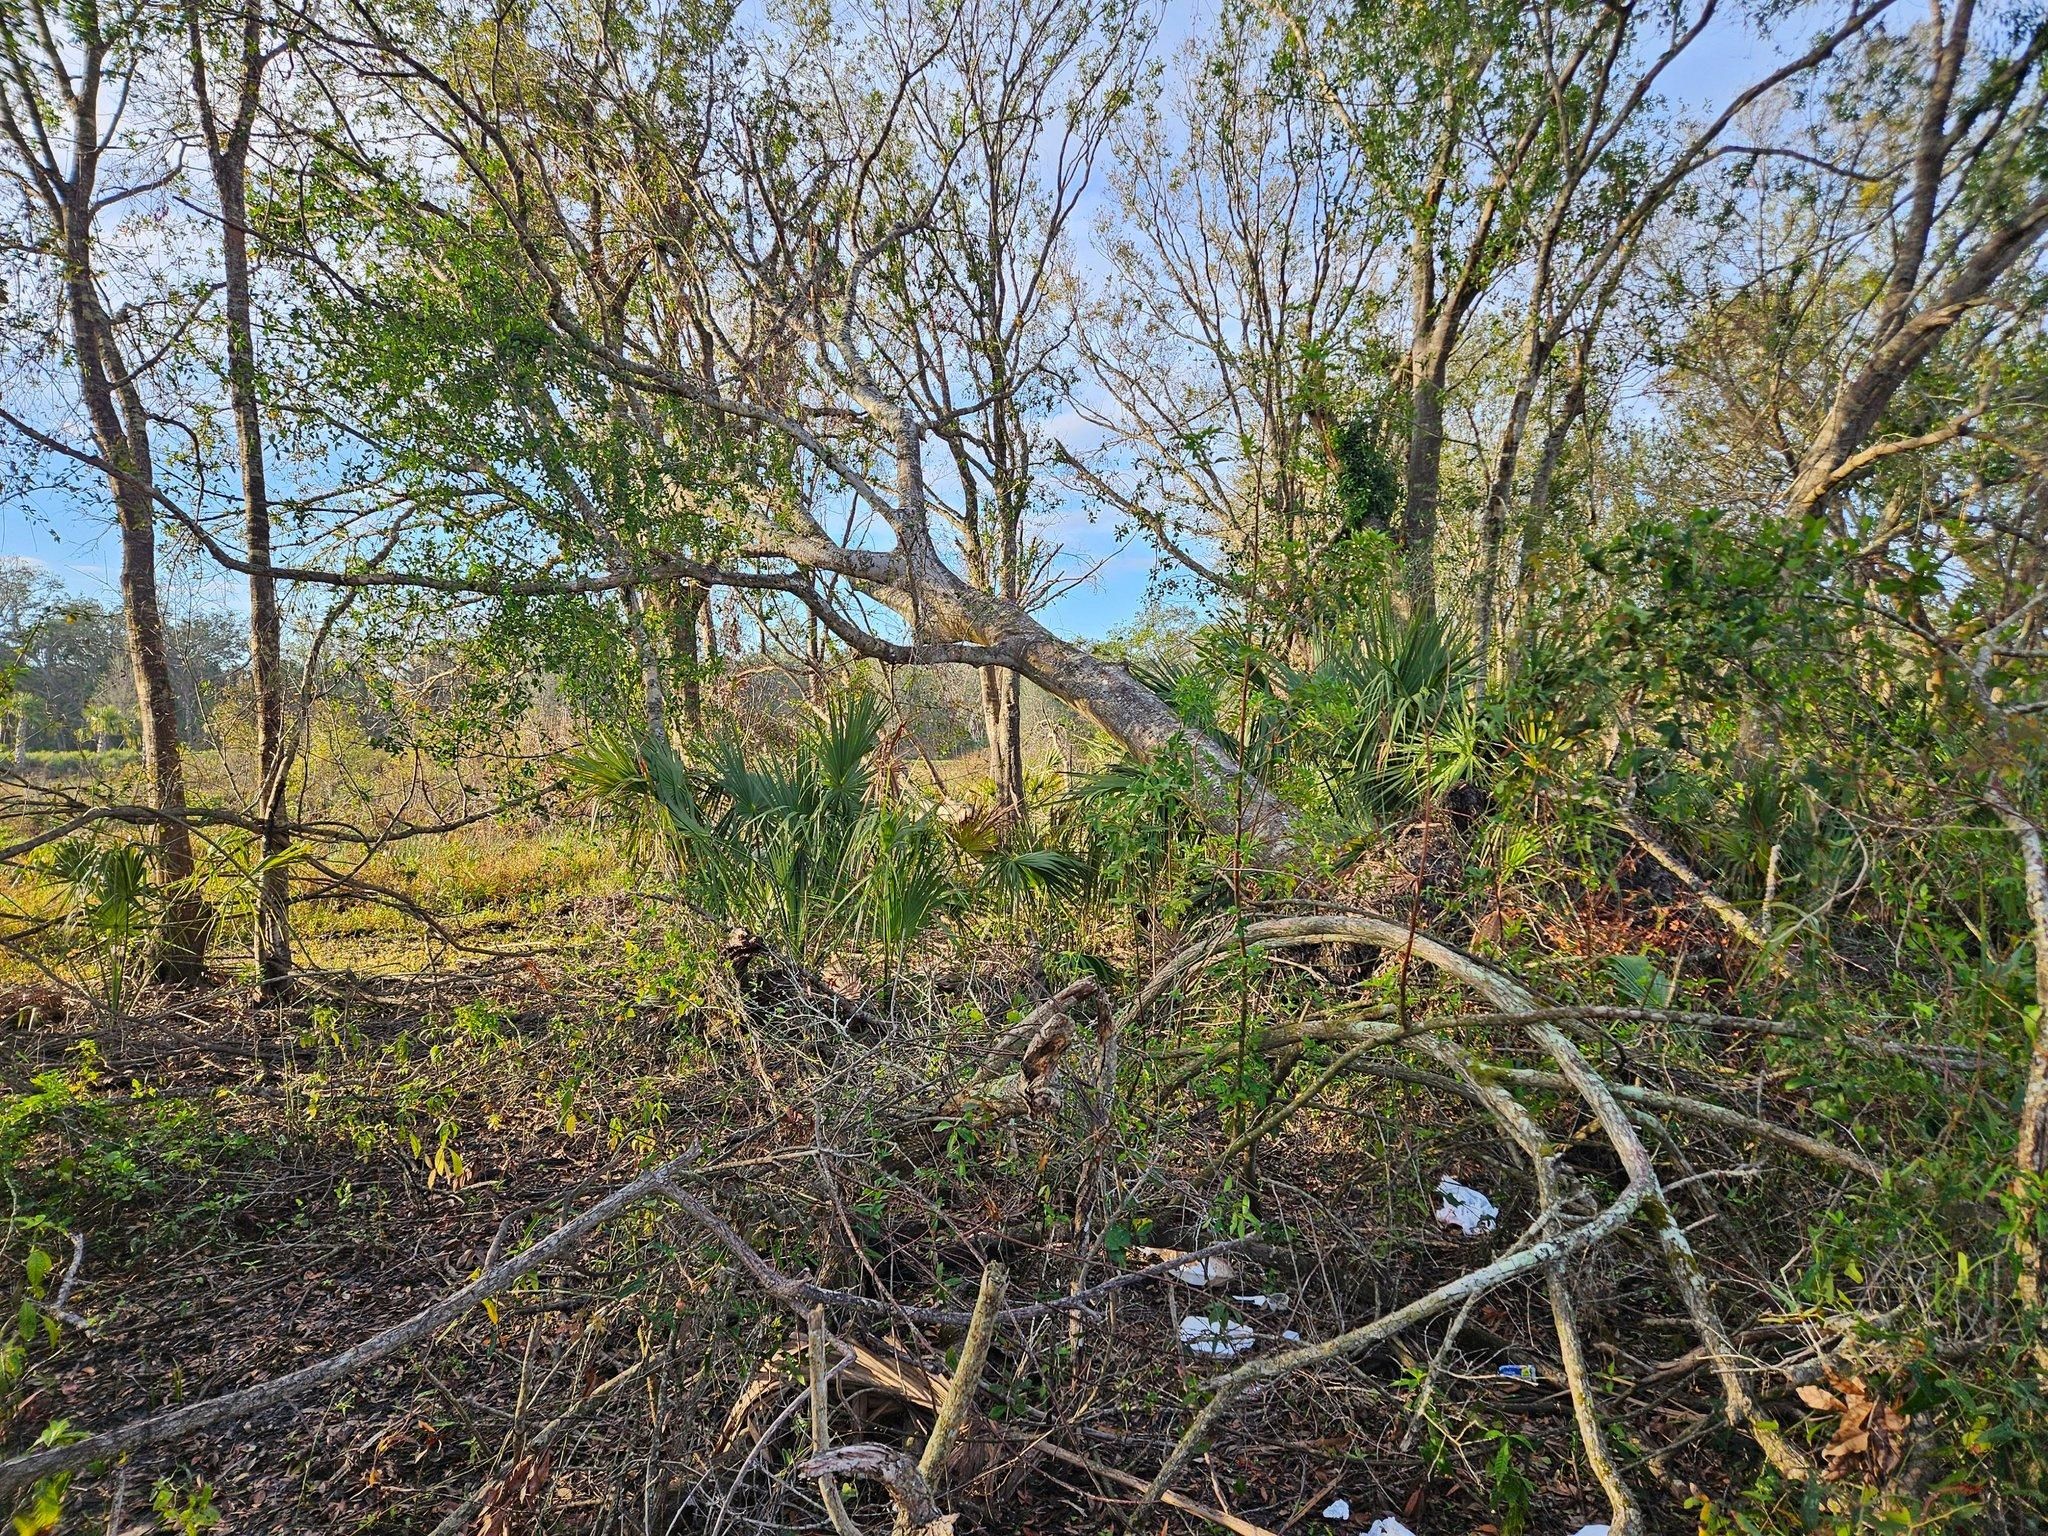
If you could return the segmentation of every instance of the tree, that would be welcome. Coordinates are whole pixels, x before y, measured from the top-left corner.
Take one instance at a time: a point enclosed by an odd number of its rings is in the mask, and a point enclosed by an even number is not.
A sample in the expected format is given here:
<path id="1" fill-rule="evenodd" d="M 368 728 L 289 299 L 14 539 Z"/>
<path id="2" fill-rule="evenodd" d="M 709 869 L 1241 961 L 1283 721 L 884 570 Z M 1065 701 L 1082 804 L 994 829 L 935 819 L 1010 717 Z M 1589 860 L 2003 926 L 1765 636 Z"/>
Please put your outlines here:
<path id="1" fill-rule="evenodd" d="M 1078 336 L 1101 399 L 1079 398 L 1077 408 L 1109 436 L 1104 450 L 1071 467 L 1082 489 L 1144 531 L 1185 575 L 1211 594 L 1254 595 L 1284 637 L 1337 621 L 1359 584 L 1335 574 L 1353 544 L 1391 535 L 1399 501 L 1388 452 L 1394 401 L 1381 379 L 1389 359 L 1377 333 L 1386 299 L 1375 283 L 1396 232 L 1392 210 L 1373 196 L 1362 151 L 1323 93 L 1293 89 L 1275 52 L 1285 41 L 1254 9 L 1226 8 L 1218 35 L 1184 52 L 1173 88 L 1120 128 L 1114 157 L 1118 220 L 1106 233 L 1107 279 Z"/>
<path id="2" fill-rule="evenodd" d="M 244 545 L 249 561 L 249 662 L 256 721 L 257 773 L 253 798 L 260 827 L 254 948 L 263 995 L 273 1003 L 290 995 L 292 962 L 289 920 L 289 873 L 282 858 L 290 843 L 283 821 L 292 753 L 286 718 L 286 683 L 277 582 L 272 572 L 272 519 L 259 388 L 250 256 L 249 160 L 266 67 L 278 49 L 268 42 L 258 0 L 244 0 L 237 15 L 229 15 L 232 66 L 223 113 L 214 100 L 217 46 L 204 23 L 197 0 L 186 0 L 183 11 L 197 123 L 218 206 L 218 230 L 224 282 L 225 369 L 240 469 Z"/>
<path id="3" fill-rule="evenodd" d="M 161 932 L 157 970 L 165 978 L 195 980 L 204 969 L 207 920 L 196 886 L 180 737 L 157 587 L 156 520 L 158 509 L 152 418 L 143 396 L 143 377 L 154 358 L 144 342 L 123 340 L 133 328 L 126 310 L 107 310 L 100 265 L 102 221 L 122 205 L 161 193 L 171 172 L 143 164 L 122 180 L 132 163 L 120 155 L 123 110 L 157 44 L 154 10 L 142 5 L 53 9 L 41 0 L 11 0 L 0 14 L 0 48 L 9 67 L 0 83 L 0 132 L 9 153 L 0 166 L 28 206 L 35 247 L 69 346 L 73 382 L 90 428 L 90 454 L 5 411 L 8 423 L 51 451 L 86 457 L 104 477 L 117 513 L 122 553 L 120 580 L 151 803 L 158 815 L 155 838 L 161 877 L 172 895 Z"/>
<path id="4" fill-rule="evenodd" d="M 19 556 L 0 559 L 0 678 L 4 678 L 8 710 L 13 722 L 14 755 L 17 768 L 25 762 L 29 730 L 36 705 L 31 656 L 38 643 L 57 590 L 56 582 L 35 563 Z"/>
<path id="5" fill-rule="evenodd" d="M 1004 6 L 973 0 L 956 8 L 934 8 L 939 52 L 907 97 L 910 184 L 892 192 L 904 218 L 922 222 L 918 237 L 893 243 L 877 264 L 875 329 L 901 338 L 902 346 L 878 348 L 875 359 L 927 422 L 951 472 L 951 495 L 932 493 L 931 504 L 958 541 L 962 573 L 973 587 L 1029 612 L 1056 591 L 1055 552 L 1030 534 L 1042 497 L 1041 468 L 1055 448 L 1041 424 L 1062 402 L 1070 341 L 1071 227 L 1087 193 L 1102 146 L 1131 89 L 1144 37 L 1135 12 L 1123 5 L 1078 6 L 1043 0 Z M 980 668 L 983 719 L 997 810 L 1013 820 L 1025 812 L 1019 674 L 1009 667 Z"/>
<path id="6" fill-rule="evenodd" d="M 111 669 L 119 669 L 123 642 L 121 617 L 89 600 L 67 599 L 51 604 L 30 648 L 26 688 L 37 700 L 42 717 L 53 731 L 52 745 L 67 745 L 69 737 L 88 728 L 88 704 Z"/>
<path id="7" fill-rule="evenodd" d="M 1051 633 L 1019 603 L 979 590 L 940 554 L 927 460 L 940 424 L 894 381 L 889 362 L 905 345 L 873 303 L 869 280 L 898 244 L 930 239 L 928 200 L 907 210 L 887 181 L 906 145 L 908 102 L 937 54 L 944 18 L 916 18 L 885 60 L 888 91 L 852 90 L 850 71 L 870 80 L 876 58 L 837 53 L 820 37 L 787 58 L 774 37 L 758 44 L 778 65 L 774 92 L 739 99 L 692 10 L 669 11 L 640 25 L 591 32 L 576 17 L 547 13 L 496 19 L 452 39 L 358 7 L 355 34 L 332 45 L 337 63 L 378 60 L 374 86 L 466 179 L 462 199 L 412 204 L 413 234 L 435 250 L 493 261 L 549 342 L 626 394 L 623 411 L 679 410 L 741 427 L 757 467 L 719 512 L 726 546 L 745 558 L 717 566 L 666 550 L 637 576 L 617 569 L 583 580 L 507 575 L 496 581 L 397 577 L 429 589 L 568 592 L 619 589 L 653 576 L 793 595 L 855 653 L 898 663 L 961 662 L 1022 672 L 1141 753 L 1162 750 L 1185 734 L 1171 708 L 1124 671 Z M 789 494 L 773 466 L 794 455 L 827 475 L 847 514 L 842 536 Z M 675 195 L 555 197 L 572 163 L 588 186 L 637 191 L 658 175 Z M 1218 746 L 1195 747 L 1220 809 L 1236 770 Z M 1246 803 L 1259 835 L 1284 841 L 1278 806 L 1252 785 Z M 858 607 L 862 595 L 892 609 L 908 633 L 901 642 L 873 632 Z M 348 172 L 388 192 L 386 171 L 365 155 Z"/>

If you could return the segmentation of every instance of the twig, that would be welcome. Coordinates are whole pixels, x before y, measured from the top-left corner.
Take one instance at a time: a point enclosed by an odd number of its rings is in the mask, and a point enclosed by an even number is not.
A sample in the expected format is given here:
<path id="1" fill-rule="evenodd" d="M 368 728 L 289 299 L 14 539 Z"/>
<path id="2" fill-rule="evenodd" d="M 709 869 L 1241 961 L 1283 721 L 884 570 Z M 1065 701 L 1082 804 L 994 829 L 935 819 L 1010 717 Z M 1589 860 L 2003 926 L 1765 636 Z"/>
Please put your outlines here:
<path id="1" fill-rule="evenodd" d="M 346 1350 L 284 1375 L 233 1392 L 134 1421 L 75 1442 L 0 1461 L 0 1498 L 42 1477 L 146 1447 L 177 1441 L 219 1423 L 242 1419 L 293 1400 L 402 1351 L 462 1317 L 472 1306 L 494 1297 L 641 1200 L 661 1197 L 678 1206 L 739 1261 L 742 1267 L 775 1298 L 806 1310 L 817 1304 L 878 1313 L 917 1323 L 971 1324 L 974 1313 L 952 1309 L 905 1307 L 893 1302 L 835 1291 L 785 1276 L 768 1265 L 722 1217 L 675 1182 L 702 1150 L 696 1148 L 635 1178 L 517 1254 L 488 1269 L 454 1293 Z M 1111 1279 L 1075 1295 L 995 1312 L 992 1321 L 1010 1325 L 1086 1307 L 1099 1296 L 1150 1279 L 1191 1260 L 1239 1248 L 1247 1240 L 1235 1239 Z"/>
<path id="2" fill-rule="evenodd" d="M 885 1316 L 902 1322 L 943 1326 L 968 1326 L 974 1319 L 972 1310 L 919 1306 L 832 1289 L 784 1274 L 770 1265 L 733 1227 L 702 1201 L 671 1183 L 663 1192 L 734 1257 L 743 1269 L 770 1295 L 806 1313 L 812 1305 Z M 1069 1296 L 1004 1308 L 993 1315 L 996 1322 L 1010 1327 L 1050 1315 L 1090 1309 L 1091 1303 L 1109 1293 L 1162 1276 L 1188 1263 L 1245 1247 L 1250 1238 L 1225 1240 L 1106 1280 Z"/>
<path id="3" fill-rule="evenodd" d="M 530 1452 L 545 1450 L 596 1407 L 601 1405 L 619 1390 L 637 1382 L 668 1362 L 670 1352 L 665 1351 L 639 1360 L 592 1389 L 563 1414 L 543 1426 L 525 1441 L 524 1449 Z M 434 1529 L 430 1536 L 459 1536 L 489 1495 L 492 1482 L 487 1478 L 471 1495 L 446 1516 Z"/>
<path id="4" fill-rule="evenodd" d="M 43 1306 L 46 1314 L 92 1337 L 88 1319 L 68 1309 L 69 1299 L 82 1267 L 87 1243 L 83 1232 L 70 1234 L 73 1247 L 73 1256 L 53 1299 Z"/>
<path id="5" fill-rule="evenodd" d="M 1652 833 L 1648 827 L 1630 813 L 1612 810 L 1588 798 L 1584 803 L 1607 812 L 1618 826 L 1647 854 L 1667 871 L 1727 927 L 1765 955 L 1772 971 L 1782 971 L 1785 966 L 1783 955 L 1774 951 L 1771 936 L 1743 911 L 1713 890 L 1704 879 Z"/>
<path id="6" fill-rule="evenodd" d="M 1218 1169 L 1231 1162 L 1240 1152 L 1253 1145 L 1301 1108 L 1310 1103 L 1348 1067 L 1367 1051 L 1374 1048 L 1376 1042 L 1361 1042 L 1345 1049 L 1306 1087 L 1283 1099 L 1237 1136 L 1208 1162 L 1197 1176 L 1197 1182 L 1206 1182 Z"/>
<path id="7" fill-rule="evenodd" d="M 1207 1506 L 1170 1490 L 1160 1493 L 1157 1501 L 1173 1509 L 1214 1524 L 1239 1536 L 1277 1536 L 1272 1530 L 1233 1514 Z M 1103 1479 L 1143 1494 L 1148 1487 L 1142 1479 L 1044 1441 L 1035 1444 L 1034 1449 Z"/>

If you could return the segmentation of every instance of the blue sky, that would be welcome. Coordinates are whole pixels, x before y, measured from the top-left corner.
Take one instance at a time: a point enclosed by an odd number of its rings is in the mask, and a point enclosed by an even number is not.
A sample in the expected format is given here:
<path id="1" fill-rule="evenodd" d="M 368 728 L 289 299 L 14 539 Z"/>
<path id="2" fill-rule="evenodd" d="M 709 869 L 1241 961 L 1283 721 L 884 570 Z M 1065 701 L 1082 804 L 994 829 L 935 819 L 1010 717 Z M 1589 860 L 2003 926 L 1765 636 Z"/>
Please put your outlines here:
<path id="1" fill-rule="evenodd" d="M 1130 622 L 1144 608 L 1155 563 L 1147 545 L 1117 540 L 1113 517 L 1092 515 L 1087 505 L 1072 501 L 1058 508 L 1048 535 L 1065 547 L 1071 570 L 1096 569 L 1093 577 L 1049 606 L 1043 616 L 1059 633 L 1094 640 Z M 76 498 L 40 491 L 25 497 L 0 493 L 0 555 L 24 556 L 41 564 L 75 593 L 112 602 L 117 590 L 119 546 L 110 524 L 110 509 L 96 497 Z M 1723 99 L 1770 66 L 1787 44 L 1801 45 L 1810 37 L 1812 12 L 1803 8 L 1765 37 L 1739 22 L 1719 20 L 1670 74 L 1668 96 L 1694 110 Z M 199 558 L 169 559 L 161 576 L 165 602 L 175 610 L 204 606 L 243 607 L 240 583 Z M 1168 2 L 1160 44 L 1167 49 L 1199 29 L 1212 7 Z"/>

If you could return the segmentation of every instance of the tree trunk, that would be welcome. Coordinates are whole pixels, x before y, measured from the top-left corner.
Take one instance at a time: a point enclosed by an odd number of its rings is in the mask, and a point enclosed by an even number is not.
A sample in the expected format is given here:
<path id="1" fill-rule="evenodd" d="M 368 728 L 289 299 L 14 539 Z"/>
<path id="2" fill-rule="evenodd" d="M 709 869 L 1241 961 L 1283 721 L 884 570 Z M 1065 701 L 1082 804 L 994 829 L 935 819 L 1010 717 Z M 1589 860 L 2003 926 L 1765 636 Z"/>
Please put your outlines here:
<path id="1" fill-rule="evenodd" d="M 17 769 L 25 769 L 28 761 L 29 712 L 25 700 L 14 710 L 13 755 L 14 764 Z"/>
<path id="2" fill-rule="evenodd" d="M 1008 823 L 1020 822 L 1026 812 L 1021 739 L 1021 680 L 1016 672 L 1003 667 L 983 667 L 980 672 L 988 770 L 995 792 L 995 811 Z"/>
<path id="3" fill-rule="evenodd" d="M 1516 621 L 1515 630 L 1519 648 L 1525 649 L 1534 610 L 1531 579 L 1552 499 L 1555 472 L 1572 429 L 1586 408 L 1585 372 L 1582 366 L 1572 379 L 1557 414 L 1547 430 L 1534 467 L 1508 607 Z"/>
<path id="4" fill-rule="evenodd" d="M 914 646 L 934 642 L 960 642 L 998 653 L 1000 663 L 1067 703 L 1138 758 L 1149 759 L 1184 751 L 1192 764 L 1201 813 L 1218 829 L 1240 833 L 1261 859 L 1277 864 L 1293 863 L 1299 845 L 1291 812 L 1262 785 L 1242 773 L 1229 751 L 1204 732 L 1189 728 L 1168 704 L 1119 665 L 1055 635 L 1020 605 L 974 588 L 943 562 L 916 523 L 906 520 L 897 527 L 905 547 L 893 552 L 847 550 L 804 539 L 793 540 L 784 552 L 791 559 L 838 571 L 866 588 L 910 623 Z"/>
<path id="5" fill-rule="evenodd" d="M 701 647 L 700 636 L 701 619 L 708 602 L 708 593 L 702 586 L 692 583 L 684 586 L 671 618 L 676 663 L 680 678 L 681 706 L 684 723 L 693 733 L 702 727 Z"/>
<path id="6" fill-rule="evenodd" d="M 1411 613 L 1419 615 L 1434 614 L 1436 602 L 1434 548 L 1437 533 L 1442 455 L 1445 441 L 1443 413 L 1444 380 L 1442 359 L 1430 359 L 1420 362 L 1411 396 L 1411 414 L 1401 521 L 1401 542 L 1404 586 Z"/>
<path id="7" fill-rule="evenodd" d="M 281 621 L 276 579 L 271 573 L 272 521 L 267 491 L 267 472 L 258 395 L 246 210 L 246 139 L 213 154 L 213 171 L 221 207 L 230 394 L 236 426 L 244 506 L 244 537 L 252 572 L 249 577 L 251 666 L 255 708 L 260 863 L 255 906 L 253 942 L 261 995 L 267 1003 L 287 1002 L 293 989 L 289 904 L 289 873 L 283 858 L 289 846 L 285 808 L 292 750 L 286 727 L 286 676 L 281 653 Z"/>
<path id="8" fill-rule="evenodd" d="M 667 741 L 667 703 L 658 650 L 648 629 L 646 600 L 639 586 L 630 586 L 623 589 L 623 600 L 629 637 L 635 656 L 640 676 L 644 730 L 649 741 Z"/>
<path id="9" fill-rule="evenodd" d="M 1509 509 L 1529 414 L 1549 351 L 1537 334 L 1533 317 L 1520 360 L 1520 376 L 1500 438 L 1481 525 L 1480 580 L 1476 601 L 1477 671 L 1482 694 L 1490 684 L 1495 664 L 1495 640 L 1499 627 L 1499 589 Z"/>
<path id="10" fill-rule="evenodd" d="M 721 646 L 712 592 L 707 589 L 704 593 L 698 612 L 701 628 L 701 643 L 699 651 L 700 665 L 707 669 L 715 667 L 721 657 Z"/>
<path id="11" fill-rule="evenodd" d="M 2030 1312 L 2038 1311 L 2044 1301 L 2042 1252 L 2035 1238 L 2035 1226 L 2048 1193 L 2048 863 L 2040 827 L 1999 789 L 1986 796 L 1992 808 L 2013 834 L 2019 846 L 2022 875 L 2030 923 L 2039 1014 L 2019 1116 L 2013 1195 L 2020 1218 L 2015 1232 L 2016 1292 L 2021 1305 Z M 2033 1347 L 2037 1362 L 2048 1369 L 2048 1338 L 2037 1337 Z"/>
<path id="12" fill-rule="evenodd" d="M 194 882 L 195 864 L 186 811 L 181 745 L 157 589 L 152 460 L 146 415 L 133 377 L 127 373 L 97 295 L 90 248 L 91 183 L 81 175 L 73 184 L 66 222 L 66 310 L 71 323 L 81 394 L 117 509 L 121 541 L 120 585 L 138 709 L 142 755 L 151 806 L 160 816 L 155 831 L 160 880 L 170 893 L 152 967 L 159 980 L 196 981 L 203 975 L 208 921 Z M 79 138 L 88 142 L 97 124 L 80 123 Z"/>

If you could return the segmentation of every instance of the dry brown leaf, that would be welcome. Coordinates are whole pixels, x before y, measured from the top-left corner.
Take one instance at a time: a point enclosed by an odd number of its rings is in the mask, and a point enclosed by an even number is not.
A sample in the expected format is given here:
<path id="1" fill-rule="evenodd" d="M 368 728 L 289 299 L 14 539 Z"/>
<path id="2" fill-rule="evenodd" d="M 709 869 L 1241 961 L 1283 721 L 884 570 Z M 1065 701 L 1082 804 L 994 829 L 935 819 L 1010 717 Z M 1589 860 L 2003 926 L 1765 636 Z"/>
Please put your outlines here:
<path id="1" fill-rule="evenodd" d="M 517 1512 L 537 1504 L 544 1495 L 548 1483 L 552 1452 L 544 1452 L 539 1455 L 526 1454 L 513 1464 L 502 1477 L 492 1484 L 484 1499 L 476 1536 L 511 1536 Z"/>
<path id="2" fill-rule="evenodd" d="M 1839 1413 L 1839 1423 L 1821 1456 L 1826 1464 L 1824 1475 L 1828 1481 L 1858 1481 L 1874 1485 L 1881 1484 L 1901 1465 L 1906 1449 L 1905 1432 L 1912 1421 L 1900 1403 L 1876 1396 L 1864 1378 L 1829 1378 L 1833 1391 L 1815 1386 L 1800 1387 L 1798 1395 L 1811 1408 Z"/>

